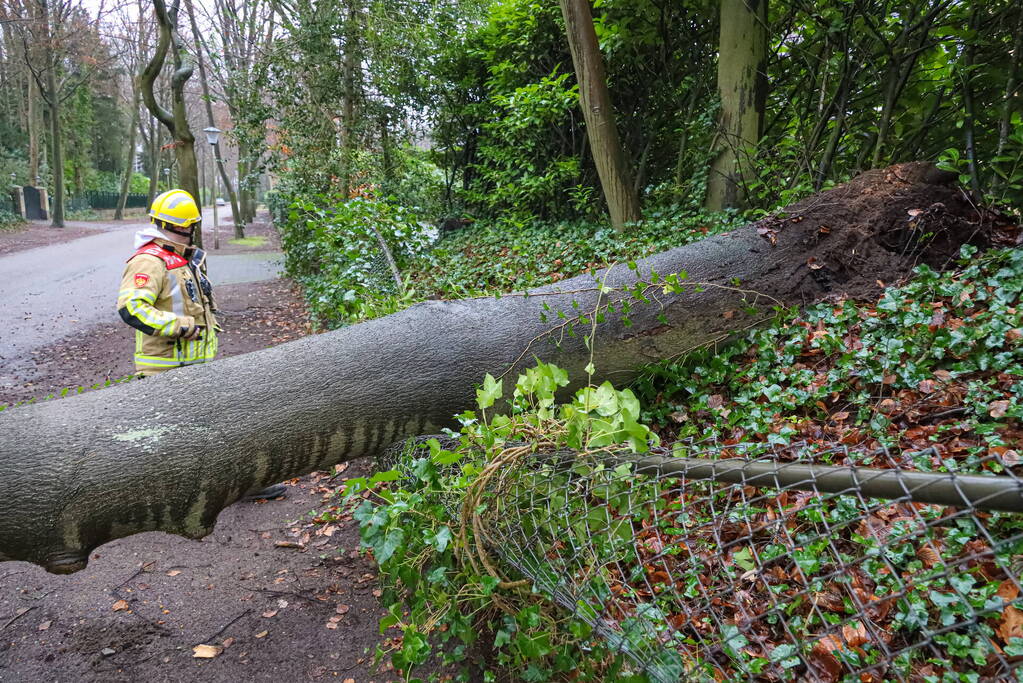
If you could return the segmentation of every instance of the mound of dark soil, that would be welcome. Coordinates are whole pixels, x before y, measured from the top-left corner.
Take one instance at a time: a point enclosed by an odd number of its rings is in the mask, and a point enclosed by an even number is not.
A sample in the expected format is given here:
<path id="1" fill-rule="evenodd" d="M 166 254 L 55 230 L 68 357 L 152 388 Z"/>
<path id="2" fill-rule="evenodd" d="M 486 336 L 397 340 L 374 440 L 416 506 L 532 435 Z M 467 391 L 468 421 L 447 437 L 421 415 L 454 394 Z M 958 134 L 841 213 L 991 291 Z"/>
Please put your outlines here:
<path id="1" fill-rule="evenodd" d="M 956 176 L 922 162 L 913 162 L 864 173 L 831 191 L 816 194 L 750 226 L 772 247 L 783 246 L 791 253 L 803 253 L 797 262 L 779 258 L 775 269 L 783 273 L 788 285 L 822 294 L 834 291 L 856 298 L 873 298 L 881 287 L 904 277 L 921 262 L 939 270 L 946 267 L 959 255 L 962 244 L 1007 246 L 1020 243 L 1021 231 L 1011 218 L 979 206 L 955 183 Z"/>

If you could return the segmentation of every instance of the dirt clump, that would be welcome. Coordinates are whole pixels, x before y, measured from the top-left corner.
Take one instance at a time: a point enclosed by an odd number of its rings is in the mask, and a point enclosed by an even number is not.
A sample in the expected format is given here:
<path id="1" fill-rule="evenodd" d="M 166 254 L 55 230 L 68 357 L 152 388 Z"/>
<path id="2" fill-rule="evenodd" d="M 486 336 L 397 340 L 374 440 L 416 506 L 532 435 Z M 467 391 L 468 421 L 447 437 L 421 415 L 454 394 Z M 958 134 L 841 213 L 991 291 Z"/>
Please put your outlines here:
<path id="1" fill-rule="evenodd" d="M 749 226 L 772 248 L 781 247 L 798 256 L 798 262 L 778 266 L 785 271 L 783 280 L 823 299 L 830 291 L 858 299 L 875 297 L 881 287 L 905 278 L 916 265 L 925 264 L 936 269 L 946 269 L 959 255 L 961 246 L 968 243 L 981 247 L 1017 244 L 1021 236 L 1019 226 L 1009 217 L 976 205 L 968 194 L 954 182 L 956 177 L 923 162 L 913 162 L 864 173 L 837 188 L 809 197 Z"/>

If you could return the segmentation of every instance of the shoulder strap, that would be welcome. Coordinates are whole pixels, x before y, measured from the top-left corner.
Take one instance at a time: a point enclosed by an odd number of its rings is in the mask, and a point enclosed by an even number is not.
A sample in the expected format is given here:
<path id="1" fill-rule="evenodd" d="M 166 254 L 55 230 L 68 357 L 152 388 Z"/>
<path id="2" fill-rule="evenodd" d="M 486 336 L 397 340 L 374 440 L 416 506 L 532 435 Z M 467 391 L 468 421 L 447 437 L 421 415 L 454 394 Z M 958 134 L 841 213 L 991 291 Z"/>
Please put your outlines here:
<path id="1" fill-rule="evenodd" d="M 165 264 L 168 270 L 178 268 L 187 265 L 188 261 L 175 253 L 165 250 L 154 242 L 149 242 L 133 254 L 129 261 L 136 256 L 144 254 L 154 256 L 161 259 Z"/>

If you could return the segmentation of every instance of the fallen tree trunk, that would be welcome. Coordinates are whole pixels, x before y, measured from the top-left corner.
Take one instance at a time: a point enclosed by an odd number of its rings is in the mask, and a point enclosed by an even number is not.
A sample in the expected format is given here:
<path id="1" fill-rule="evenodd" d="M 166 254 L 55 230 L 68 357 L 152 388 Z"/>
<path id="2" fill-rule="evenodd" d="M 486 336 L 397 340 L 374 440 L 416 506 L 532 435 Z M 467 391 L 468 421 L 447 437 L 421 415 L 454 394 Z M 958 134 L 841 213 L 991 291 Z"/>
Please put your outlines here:
<path id="1" fill-rule="evenodd" d="M 591 357 L 583 338 L 591 326 L 580 320 L 572 337 L 572 320 L 612 301 L 619 310 L 624 288 L 683 270 L 698 289 L 665 296 L 657 286 L 659 301 L 632 304 L 628 326 L 612 311 L 597 328 L 593 356 L 597 380 L 627 381 L 640 365 L 719 340 L 770 315 L 775 302 L 800 306 L 842 293 L 858 296 L 875 295 L 879 279 L 893 281 L 921 262 L 942 268 L 966 241 L 984 244 L 986 227 L 999 219 L 975 208 L 957 188 L 941 184 L 947 177 L 920 163 L 867 173 L 848 184 L 798 203 L 780 215 L 643 260 L 634 273 L 622 265 L 597 275 L 612 291 L 600 292 L 593 276 L 582 276 L 520 296 L 420 304 L 394 315 L 262 351 L 58 401 L 7 410 L 0 414 L 0 455 L 4 464 L 0 502 L 0 560 L 28 560 L 56 573 L 83 569 L 92 549 L 111 539 L 157 529 L 198 539 L 210 532 L 220 511 L 252 489 L 375 452 L 397 440 L 450 424 L 452 415 L 472 406 L 473 386 L 486 374 L 513 373 L 536 357 L 564 366 L 578 384 Z"/>

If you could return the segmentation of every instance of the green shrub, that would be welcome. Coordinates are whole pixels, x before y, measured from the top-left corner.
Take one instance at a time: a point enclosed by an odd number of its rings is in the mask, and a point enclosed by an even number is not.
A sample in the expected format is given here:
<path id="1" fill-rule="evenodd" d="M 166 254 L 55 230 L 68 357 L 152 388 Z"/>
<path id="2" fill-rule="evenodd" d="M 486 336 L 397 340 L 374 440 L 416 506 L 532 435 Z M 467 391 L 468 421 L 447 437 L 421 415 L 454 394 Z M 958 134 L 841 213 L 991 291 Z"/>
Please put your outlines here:
<path id="1" fill-rule="evenodd" d="M 286 209 L 277 211 L 283 219 L 277 222 L 286 254 L 286 270 L 303 285 L 313 314 L 322 321 L 332 324 L 373 317 L 398 310 L 414 297 L 407 285 L 405 273 L 412 258 L 421 253 L 428 244 L 427 234 L 416 215 L 389 202 L 363 198 L 345 200 L 335 196 L 318 195 L 311 197 L 293 198 Z M 396 278 L 381 242 L 386 245 L 398 271 Z"/>
<path id="2" fill-rule="evenodd" d="M 344 324 L 394 312 L 426 297 L 448 299 L 516 291 L 552 283 L 617 262 L 630 261 L 722 231 L 732 226 L 737 214 L 713 214 L 677 206 L 649 212 L 645 221 L 617 234 L 604 222 L 580 221 L 551 223 L 537 220 L 513 220 L 475 223 L 429 244 L 434 230 L 414 213 L 386 200 L 364 199 L 343 200 L 335 195 L 287 195 L 279 191 L 268 198 L 276 225 L 281 231 L 288 272 L 302 283 L 314 315 L 326 325 Z M 397 287 L 374 231 L 375 226 L 393 253 L 404 283 Z"/>
<path id="3" fill-rule="evenodd" d="M 23 225 L 25 221 L 18 215 L 5 209 L 0 209 L 0 231 L 7 231 L 15 229 Z"/>

